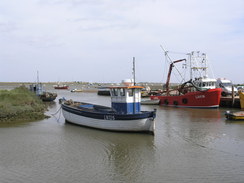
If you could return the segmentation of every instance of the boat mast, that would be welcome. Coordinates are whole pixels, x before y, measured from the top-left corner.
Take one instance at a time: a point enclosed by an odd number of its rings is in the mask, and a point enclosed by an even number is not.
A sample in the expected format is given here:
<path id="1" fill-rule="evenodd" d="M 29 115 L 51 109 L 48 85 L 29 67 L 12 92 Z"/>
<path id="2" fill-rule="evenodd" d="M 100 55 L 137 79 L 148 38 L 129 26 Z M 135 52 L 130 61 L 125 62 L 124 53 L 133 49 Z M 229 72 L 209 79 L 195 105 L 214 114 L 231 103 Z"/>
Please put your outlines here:
<path id="1" fill-rule="evenodd" d="M 190 79 L 192 79 L 192 74 L 193 76 L 192 71 L 193 73 L 192 64 L 192 57 L 193 51 L 192 53 L 188 53 L 190 64 Z"/>
<path id="2" fill-rule="evenodd" d="M 204 72 L 204 76 L 207 77 L 208 73 L 207 72 L 208 67 L 207 66 L 208 62 L 207 64 L 208 59 L 207 61 L 207 57 L 206 53 L 202 53 L 202 58 L 203 56 L 202 63 L 204 64 L 203 68 Z"/>
<path id="3" fill-rule="evenodd" d="M 39 84 L 39 71 L 37 69 L 37 84 Z"/>
<path id="4" fill-rule="evenodd" d="M 202 78 L 207 77 L 208 71 L 207 72 L 208 68 L 207 58 L 205 53 L 202 53 L 201 56 L 199 51 L 195 52 L 194 51 L 190 53 L 189 53 L 190 67 L 190 79 Z"/>
<path id="5" fill-rule="evenodd" d="M 136 85 L 135 76 L 135 57 L 133 57 L 133 81 L 134 79 L 133 83 L 134 81 L 134 87 Z"/>
<path id="6" fill-rule="evenodd" d="M 134 79 L 133 83 L 134 81 L 134 87 L 136 85 L 135 78 L 135 57 L 133 57 L 133 81 Z M 134 114 L 136 110 L 136 106 L 135 99 L 136 101 L 135 95 L 136 95 L 135 91 L 133 91 L 133 108 L 134 108 L 133 112 Z M 132 89 L 134 90 L 136 89 Z"/>

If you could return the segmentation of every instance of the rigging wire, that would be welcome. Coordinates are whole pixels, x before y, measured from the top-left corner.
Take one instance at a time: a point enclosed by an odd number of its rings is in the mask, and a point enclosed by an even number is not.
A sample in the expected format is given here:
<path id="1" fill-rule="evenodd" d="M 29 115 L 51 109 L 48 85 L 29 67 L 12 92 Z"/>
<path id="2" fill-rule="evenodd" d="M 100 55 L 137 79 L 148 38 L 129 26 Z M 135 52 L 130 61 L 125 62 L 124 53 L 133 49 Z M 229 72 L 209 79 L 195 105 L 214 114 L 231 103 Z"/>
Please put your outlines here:
<path id="1" fill-rule="evenodd" d="M 167 51 L 168 53 L 177 54 L 183 55 L 187 55 L 187 53 L 179 52 L 171 51 Z"/>
<path id="2" fill-rule="evenodd" d="M 211 74 L 214 79 L 215 77 L 212 67 L 212 64 L 209 64 L 213 62 L 211 62 L 209 63 L 208 61 L 208 66 L 210 69 Z"/>
<path id="3" fill-rule="evenodd" d="M 160 46 L 164 52 L 165 54 L 165 60 L 169 62 L 167 63 L 171 63 L 169 64 L 173 63 L 172 58 L 171 60 L 171 56 L 170 58 L 168 54 L 169 52 L 168 50 L 167 52 L 161 44 Z M 175 70 L 177 71 L 181 78 L 181 82 L 177 75 L 173 72 L 173 73 L 175 77 L 180 83 L 184 82 L 184 78 L 178 68 L 175 66 Z M 175 52 L 175 53 L 187 55 L 186 53 Z"/>

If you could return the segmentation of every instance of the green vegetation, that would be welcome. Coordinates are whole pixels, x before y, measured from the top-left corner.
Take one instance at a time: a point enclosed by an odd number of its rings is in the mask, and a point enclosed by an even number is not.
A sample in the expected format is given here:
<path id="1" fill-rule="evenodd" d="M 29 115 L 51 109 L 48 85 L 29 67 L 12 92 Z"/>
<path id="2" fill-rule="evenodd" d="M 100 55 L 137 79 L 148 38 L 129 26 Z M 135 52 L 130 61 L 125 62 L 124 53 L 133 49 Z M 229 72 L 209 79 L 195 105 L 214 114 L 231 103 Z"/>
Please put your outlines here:
<path id="1" fill-rule="evenodd" d="M 22 86 L 14 89 L 10 91 L 6 90 L 0 90 L 0 122 L 22 121 L 31 121 L 43 119 L 46 117 L 44 113 L 47 109 L 47 108 L 39 98 L 33 93 L 29 91 L 26 87 Z"/>

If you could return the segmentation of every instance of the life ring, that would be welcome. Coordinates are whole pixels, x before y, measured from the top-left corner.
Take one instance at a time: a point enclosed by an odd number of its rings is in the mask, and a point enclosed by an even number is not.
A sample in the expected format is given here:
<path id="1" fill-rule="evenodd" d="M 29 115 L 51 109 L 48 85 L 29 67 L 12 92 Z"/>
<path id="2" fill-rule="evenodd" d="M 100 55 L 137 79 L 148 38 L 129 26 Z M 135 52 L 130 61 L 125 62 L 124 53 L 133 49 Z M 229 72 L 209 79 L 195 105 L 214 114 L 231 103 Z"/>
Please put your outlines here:
<path id="1" fill-rule="evenodd" d="M 167 99 L 165 99 L 164 102 L 165 105 L 169 105 L 167 104 L 169 103 Z"/>
<path id="2" fill-rule="evenodd" d="M 188 102 L 187 98 L 183 98 L 182 101 L 183 104 L 187 104 Z"/>
<path id="3" fill-rule="evenodd" d="M 178 101 L 174 101 L 173 103 L 174 105 L 178 105 Z"/>

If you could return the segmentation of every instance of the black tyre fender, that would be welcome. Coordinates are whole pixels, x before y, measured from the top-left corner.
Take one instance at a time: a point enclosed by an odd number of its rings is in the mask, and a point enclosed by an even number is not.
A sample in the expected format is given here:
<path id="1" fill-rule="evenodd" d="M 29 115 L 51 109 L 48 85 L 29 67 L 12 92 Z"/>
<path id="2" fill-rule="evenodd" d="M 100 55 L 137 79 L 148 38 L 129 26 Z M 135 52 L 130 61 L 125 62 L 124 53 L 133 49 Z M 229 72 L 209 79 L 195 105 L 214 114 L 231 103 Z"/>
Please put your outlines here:
<path id="1" fill-rule="evenodd" d="M 188 102 L 187 98 L 183 98 L 182 101 L 183 104 L 187 104 Z"/>

